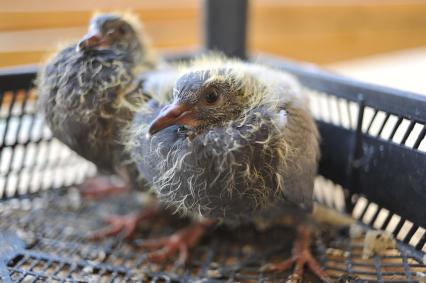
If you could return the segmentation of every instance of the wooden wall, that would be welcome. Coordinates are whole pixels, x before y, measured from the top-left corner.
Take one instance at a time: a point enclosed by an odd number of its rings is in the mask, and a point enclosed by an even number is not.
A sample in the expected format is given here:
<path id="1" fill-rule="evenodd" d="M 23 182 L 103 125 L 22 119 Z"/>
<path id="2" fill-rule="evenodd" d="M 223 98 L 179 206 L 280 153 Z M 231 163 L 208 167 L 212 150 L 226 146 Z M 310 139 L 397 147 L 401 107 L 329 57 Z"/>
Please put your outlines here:
<path id="1" fill-rule="evenodd" d="M 262 50 L 302 60 L 320 63 L 330 63 L 380 53 L 426 45 L 426 1 L 422 0 L 317 0 L 254 0 L 251 11 L 251 47 L 256 50 Z"/>
<path id="2" fill-rule="evenodd" d="M 389 51 L 426 45 L 426 1 L 402 0 L 298 0 L 251 0 L 250 5 L 249 48 L 254 51 L 265 51 L 292 58 L 324 64 Z M 39 62 L 49 50 L 53 50 L 57 43 L 77 39 L 85 33 L 87 23 L 93 10 L 107 11 L 132 9 L 144 22 L 146 31 L 150 34 L 154 45 L 161 50 L 171 50 L 192 49 L 200 46 L 201 30 L 201 0 L 64 0 L 1 0 L 0 5 L 0 67 L 23 64 L 31 64 Z"/>
<path id="3" fill-rule="evenodd" d="M 0 1 L 0 66 L 35 63 L 45 56 L 47 50 L 54 49 L 57 43 L 75 40 L 85 34 L 90 16 L 95 9 L 99 11 L 124 10 L 133 10 L 144 22 L 145 30 L 150 34 L 154 45 L 158 48 L 165 49 L 178 49 L 192 47 L 198 45 L 200 1 L 191 0 L 122 0 L 118 1 L 106 0 L 101 1 L 87 0 L 16 0 L 14 1 Z"/>

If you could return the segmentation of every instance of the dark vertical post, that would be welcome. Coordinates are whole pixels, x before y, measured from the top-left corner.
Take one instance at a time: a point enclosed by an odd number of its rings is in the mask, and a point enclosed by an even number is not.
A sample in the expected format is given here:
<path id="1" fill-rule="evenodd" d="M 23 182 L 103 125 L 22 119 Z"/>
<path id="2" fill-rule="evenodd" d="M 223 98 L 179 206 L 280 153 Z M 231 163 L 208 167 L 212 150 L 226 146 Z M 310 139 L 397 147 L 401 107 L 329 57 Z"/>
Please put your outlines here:
<path id="1" fill-rule="evenodd" d="M 247 20 L 248 0 L 204 0 L 204 45 L 206 50 L 218 50 L 224 52 L 226 55 L 234 57 L 246 58 L 246 42 Z"/>
<path id="2" fill-rule="evenodd" d="M 364 119 L 365 105 L 364 98 L 362 94 L 358 94 L 358 113 L 356 129 L 354 133 L 354 142 L 350 168 L 347 168 L 350 170 L 349 179 L 350 182 L 348 188 L 350 190 L 349 195 L 345 196 L 346 207 L 347 213 L 352 214 L 354 208 L 354 204 L 352 201 L 352 195 L 359 192 L 359 188 L 360 168 L 362 167 L 363 147 L 363 136 L 362 127 Z M 367 204 L 360 218 L 358 219 L 362 220 L 367 210 L 368 206 Z"/>

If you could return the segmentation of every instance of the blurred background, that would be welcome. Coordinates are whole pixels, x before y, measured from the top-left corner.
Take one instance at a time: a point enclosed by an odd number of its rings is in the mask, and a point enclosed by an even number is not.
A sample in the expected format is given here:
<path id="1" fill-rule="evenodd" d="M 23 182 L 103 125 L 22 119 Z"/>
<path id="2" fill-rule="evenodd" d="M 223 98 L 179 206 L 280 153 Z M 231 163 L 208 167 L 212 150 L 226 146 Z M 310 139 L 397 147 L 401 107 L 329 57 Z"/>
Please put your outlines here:
<path id="1" fill-rule="evenodd" d="M 417 0 L 250 0 L 248 40 L 250 52 L 266 52 L 296 60 L 312 62 L 354 78 L 422 93 L 426 93 L 426 27 L 426 1 Z M 128 10 L 134 11 L 144 23 L 146 31 L 150 34 L 154 46 L 161 51 L 168 52 L 197 49 L 201 46 L 202 32 L 202 0 L 104 0 L 100 1 L 90 0 L 19 0 L 11 1 L 1 0 L 0 5 L 0 68 L 39 63 L 58 43 L 77 39 L 85 33 L 88 21 L 93 11 Z"/>

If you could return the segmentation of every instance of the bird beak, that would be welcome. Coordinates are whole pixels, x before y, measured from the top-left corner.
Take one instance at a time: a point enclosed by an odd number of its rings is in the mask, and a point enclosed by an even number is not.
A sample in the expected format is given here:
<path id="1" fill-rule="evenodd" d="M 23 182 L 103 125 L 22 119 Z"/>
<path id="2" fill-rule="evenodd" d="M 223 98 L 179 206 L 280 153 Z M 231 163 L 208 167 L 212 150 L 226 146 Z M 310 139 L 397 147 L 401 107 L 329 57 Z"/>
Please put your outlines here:
<path id="1" fill-rule="evenodd" d="M 198 124 L 196 120 L 192 116 L 193 112 L 191 110 L 189 106 L 176 103 L 172 103 L 174 104 L 168 105 L 162 109 L 160 113 L 154 120 L 151 124 L 149 128 L 149 135 L 153 135 L 161 130 L 174 125 L 184 125 L 194 127 Z"/>
<path id="2" fill-rule="evenodd" d="M 106 43 L 102 35 L 99 31 L 95 30 L 89 30 L 89 31 L 79 42 L 77 46 L 77 51 L 80 52 L 89 49 L 93 49 L 99 47 L 107 47 Z"/>

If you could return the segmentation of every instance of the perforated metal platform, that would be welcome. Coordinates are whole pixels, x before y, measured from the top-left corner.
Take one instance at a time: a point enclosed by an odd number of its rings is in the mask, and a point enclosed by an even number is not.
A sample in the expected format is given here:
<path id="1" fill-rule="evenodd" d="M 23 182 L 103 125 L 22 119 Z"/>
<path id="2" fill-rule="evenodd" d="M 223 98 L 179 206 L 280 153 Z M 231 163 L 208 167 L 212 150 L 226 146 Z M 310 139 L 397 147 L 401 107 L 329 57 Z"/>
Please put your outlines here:
<path id="1" fill-rule="evenodd" d="M 280 226 L 261 231 L 252 226 L 245 226 L 237 228 L 219 227 L 207 235 L 200 245 L 192 251 L 190 263 L 184 268 L 176 265 L 173 258 L 161 265 L 150 263 L 144 259 L 148 251 L 137 246 L 142 240 L 170 234 L 189 222 L 178 217 L 166 214 L 142 225 L 134 239 L 127 243 L 119 237 L 107 239 L 101 242 L 90 242 L 85 238 L 92 232 L 103 227 L 102 217 L 111 213 L 123 213 L 134 210 L 140 203 L 124 195 L 119 198 L 98 202 L 81 202 L 75 188 L 46 193 L 32 198 L 14 199 L 2 203 L 0 207 L 0 274 L 3 282 L 253 282 L 278 282 L 286 279 L 289 273 L 269 274 L 259 272 L 259 268 L 266 263 L 282 260 L 289 256 L 294 232 L 290 227 Z M 363 242 L 362 238 L 349 239 L 348 229 L 327 228 L 317 235 L 314 250 L 331 277 L 342 282 L 384 282 L 417 281 L 416 272 L 426 272 L 426 267 L 420 263 L 420 254 L 400 244 L 398 249 L 387 250 L 386 256 L 376 256 L 368 260 L 361 259 Z M 311 274 L 307 273 L 303 282 L 315 282 L 319 281 Z"/>

